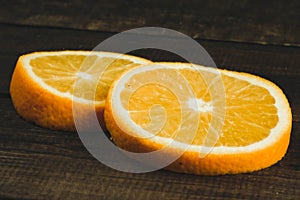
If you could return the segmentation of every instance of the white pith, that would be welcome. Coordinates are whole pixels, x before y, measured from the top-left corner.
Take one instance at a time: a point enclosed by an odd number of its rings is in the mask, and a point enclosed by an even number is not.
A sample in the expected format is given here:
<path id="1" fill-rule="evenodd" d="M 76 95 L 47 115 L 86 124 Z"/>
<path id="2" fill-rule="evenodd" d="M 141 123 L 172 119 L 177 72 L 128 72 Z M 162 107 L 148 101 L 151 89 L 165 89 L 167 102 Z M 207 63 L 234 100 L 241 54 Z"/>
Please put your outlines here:
<path id="1" fill-rule="evenodd" d="M 211 102 L 206 102 L 202 99 L 189 99 L 187 103 L 188 103 L 189 108 L 193 109 L 196 112 L 208 112 L 213 111 L 213 107 Z M 197 105 L 197 107 L 192 105 L 195 103 L 193 102 L 196 101 Z"/>

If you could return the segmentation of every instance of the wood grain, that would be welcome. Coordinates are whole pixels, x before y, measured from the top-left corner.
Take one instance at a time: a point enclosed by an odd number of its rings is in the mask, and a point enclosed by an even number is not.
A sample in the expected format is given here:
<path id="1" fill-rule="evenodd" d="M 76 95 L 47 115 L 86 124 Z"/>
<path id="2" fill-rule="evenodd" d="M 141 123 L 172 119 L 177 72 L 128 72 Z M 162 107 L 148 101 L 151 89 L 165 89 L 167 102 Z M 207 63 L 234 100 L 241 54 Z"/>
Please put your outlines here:
<path id="1" fill-rule="evenodd" d="M 0 23 L 21 24 L 26 25 L 60 27 L 87 30 L 99 31 L 118 32 L 138 27 L 153 26 L 169 28 L 177 30 L 197 39 L 204 39 L 258 43 L 263 44 L 300 45 L 300 37 L 299 33 L 300 21 L 300 2 L 296 0 L 292 0 L 287 2 L 278 0 L 270 1 L 251 0 L 235 1 L 236 0 L 222 1 L 215 0 L 207 1 L 200 1 L 194 0 L 178 1 L 175 3 L 171 0 L 146 0 L 142 3 L 137 0 L 130 1 L 118 0 L 104 0 L 100 1 L 86 0 L 77 0 L 64 2 L 57 0 L 46 1 L 28 0 L 16 0 L 12 1 L 2 1 L 0 8 Z"/>
<path id="2" fill-rule="evenodd" d="M 50 1 L 24 0 L 6 1 L 0 0 L 0 146 L 0 199 L 172 199 L 299 199 L 300 195 L 300 89 L 300 51 L 299 18 L 300 2 L 295 0 L 287 2 L 250 0 L 221 2 L 216 0 L 208 1 L 160 1 L 156 0 L 132 1 L 111 0 L 97 1 L 88 0 L 60 1 L 54 0 Z M 162 170 L 145 174 L 133 174 L 120 172 L 107 167 L 99 162 L 88 153 L 76 133 L 47 130 L 27 122 L 17 115 L 12 104 L 9 93 L 9 84 L 16 60 L 22 54 L 35 51 L 50 50 L 79 49 L 91 50 L 102 41 L 120 31 L 141 26 L 161 26 L 181 31 L 195 38 L 209 53 L 215 61 L 218 67 L 257 74 L 274 82 L 282 88 L 290 102 L 293 114 L 293 127 L 289 149 L 284 158 L 272 167 L 254 173 L 220 176 L 197 176 L 170 172 Z M 151 49 L 132 51 L 131 54 L 138 55 L 156 61 L 185 61 L 178 56 L 169 52 Z M 169 38 L 172 42 L 177 42 L 181 38 Z M 150 33 L 147 37 L 160 37 Z M 181 47 L 188 51 L 189 47 Z"/>
<path id="3" fill-rule="evenodd" d="M 2 90 L 0 109 L 1 114 L 0 127 L 0 197 L 15 199 L 89 199 L 93 198 L 128 199 L 200 199 L 251 199 L 255 198 L 266 199 L 296 199 L 300 194 L 299 187 L 300 173 L 299 156 L 300 150 L 299 139 L 300 120 L 299 89 L 299 73 L 292 74 L 295 65 L 291 65 L 287 68 L 272 68 L 272 57 L 277 63 L 278 50 L 290 55 L 293 51 L 288 48 L 280 47 L 274 49 L 270 47 L 246 45 L 234 44 L 229 45 L 207 42 L 206 46 L 216 48 L 214 56 L 222 63 L 222 59 L 228 59 L 224 63 L 229 63 L 232 68 L 239 70 L 259 73 L 274 81 L 284 89 L 291 102 L 294 119 L 291 142 L 288 152 L 282 161 L 267 169 L 249 174 L 232 175 L 211 177 L 178 174 L 162 170 L 146 174 L 129 174 L 116 171 L 105 166 L 93 158 L 85 149 L 76 133 L 52 131 L 36 126 L 25 121 L 18 116 L 13 107 L 7 90 Z M 148 55 L 145 51 L 136 53 L 147 55 L 156 60 L 166 59 L 175 60 L 179 58 L 174 55 L 163 52 L 153 52 Z M 265 55 L 258 58 L 257 65 L 241 62 L 240 56 L 245 57 L 251 52 L 255 55 Z M 1 53 L 7 62 L 13 62 L 21 50 L 11 48 L 12 53 L 9 57 Z M 230 50 L 236 53 L 240 52 L 239 56 L 222 57 Z M 2 74 L 9 78 L 13 65 L 7 65 L 8 70 Z M 49 29 L 39 28 L 32 28 L 38 32 L 49 32 Z M 34 47 L 38 42 L 22 50 L 26 51 Z M 263 66 L 267 66 L 269 70 L 258 70 Z M 24 37 L 35 40 L 30 34 Z M 55 45 L 47 43 L 51 47 L 55 49 Z M 75 40 L 76 31 L 72 31 Z M 287 72 L 281 75 L 280 70 Z M 57 32 L 63 34 L 64 29 Z M 260 64 L 267 57 L 267 61 Z M 294 56 L 290 59 L 299 59 Z M 8 42 L 13 43 L 8 38 Z M 67 34 L 65 38 L 67 43 Z M 295 62 L 291 60 L 286 62 Z"/>

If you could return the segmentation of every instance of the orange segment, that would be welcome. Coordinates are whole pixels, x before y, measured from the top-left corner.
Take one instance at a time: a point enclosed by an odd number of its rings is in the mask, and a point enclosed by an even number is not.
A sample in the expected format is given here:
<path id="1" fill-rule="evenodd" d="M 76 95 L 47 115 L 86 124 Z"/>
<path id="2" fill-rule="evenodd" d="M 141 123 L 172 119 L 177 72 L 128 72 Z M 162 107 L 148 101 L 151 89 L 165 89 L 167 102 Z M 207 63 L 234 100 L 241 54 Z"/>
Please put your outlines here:
<path id="1" fill-rule="evenodd" d="M 270 134 L 270 130 L 275 127 L 278 122 L 277 111 L 274 98 L 267 89 L 257 85 L 254 85 L 246 81 L 234 78 L 224 74 L 222 77 L 226 91 L 226 112 L 225 123 L 223 127 L 222 133 L 218 142 L 218 145 L 231 146 L 246 146 L 259 141 L 265 138 Z"/>
<path id="2" fill-rule="evenodd" d="M 114 57 L 99 57 L 96 55 L 71 55 L 49 56 L 38 57 L 30 60 L 30 64 L 34 73 L 48 85 L 64 93 L 73 93 L 73 89 L 75 82 L 79 80 L 78 84 L 81 88 L 78 93 L 73 95 L 89 100 L 103 101 L 106 97 L 110 85 L 117 76 L 125 70 L 132 67 L 138 66 L 138 64 L 133 61 L 121 58 L 117 59 Z M 96 91 L 91 90 L 96 83 L 97 87 Z M 101 75 L 103 68 L 98 66 L 107 66 Z M 94 94 L 96 95 L 94 99 Z"/>
<path id="3" fill-rule="evenodd" d="M 221 75 L 224 82 L 226 97 L 226 112 L 225 123 L 219 139 L 216 145 L 233 146 L 245 146 L 260 141 L 269 135 L 271 129 L 275 127 L 278 121 L 277 110 L 274 104 L 275 100 L 266 89 L 259 86 L 253 85 L 246 81 L 235 79 L 226 75 Z M 176 95 L 167 88 L 162 87 L 158 85 L 153 84 L 141 87 L 132 95 L 129 101 L 129 108 L 127 108 L 131 115 L 131 119 L 138 125 L 143 127 L 150 122 L 149 110 L 154 105 L 161 105 L 165 108 L 167 116 L 167 121 L 164 127 L 158 135 L 165 137 L 170 137 L 170 133 L 174 133 L 177 128 L 175 125 L 180 123 L 181 109 L 189 109 L 187 108 L 180 108 Z M 195 69 L 179 69 L 180 73 L 185 77 L 195 93 L 199 105 L 203 110 L 206 106 L 208 111 L 203 111 L 199 110 L 199 121 L 198 132 L 193 144 L 201 145 L 208 132 L 208 126 L 210 122 L 212 113 L 212 106 L 210 101 L 211 97 L 208 87 L 206 83 L 214 74 L 199 72 L 195 73 Z M 133 76 L 132 79 L 142 82 L 144 76 L 149 76 L 149 73 L 140 73 L 138 77 Z M 190 112 L 195 111 L 190 115 L 198 115 L 198 110 L 193 108 Z M 258 131 L 259 134 L 250 134 Z M 162 116 L 155 115 L 160 119 Z"/>
<path id="4" fill-rule="evenodd" d="M 176 126 L 180 121 L 181 112 L 180 105 L 175 95 L 169 90 L 164 87 L 153 84 L 143 86 L 134 92 L 129 100 L 129 104 L 128 111 L 130 112 L 130 116 L 133 121 L 145 129 L 149 130 L 148 126 L 152 123 L 158 123 L 162 122 L 161 128 L 158 134 L 159 136 L 170 137 L 175 134 L 178 127 Z M 155 105 L 162 105 L 164 109 L 155 109 Z M 165 114 L 166 116 L 166 120 L 164 120 Z M 153 90 L 156 93 L 152 93 Z M 151 109 L 151 115 L 149 112 Z"/>

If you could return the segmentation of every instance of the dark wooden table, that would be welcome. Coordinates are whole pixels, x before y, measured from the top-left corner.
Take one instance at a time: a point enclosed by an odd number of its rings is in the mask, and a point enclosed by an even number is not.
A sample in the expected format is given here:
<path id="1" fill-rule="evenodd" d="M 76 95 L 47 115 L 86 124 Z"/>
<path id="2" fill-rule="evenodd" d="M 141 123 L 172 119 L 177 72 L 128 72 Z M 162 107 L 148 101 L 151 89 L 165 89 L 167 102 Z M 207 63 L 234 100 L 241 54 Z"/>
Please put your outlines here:
<path id="1" fill-rule="evenodd" d="M 258 0 L 231 1 L 203 1 L 189 0 L 185 1 L 155 0 L 137 1 L 111 0 L 107 1 L 77 0 L 67 2 L 55 0 L 48 1 L 26 0 L 8 1 L 0 0 L 0 117 L 0 199 L 7 199 L 258 199 L 300 199 L 300 31 L 300 2 L 296 0 L 263 2 Z M 73 49 L 92 49 L 103 40 L 121 31 L 144 26 L 153 26 L 169 28 L 185 33 L 198 41 L 211 55 L 220 68 L 249 72 L 266 78 L 278 84 L 285 92 L 290 102 L 293 113 L 293 127 L 289 149 L 283 160 L 269 168 L 248 174 L 217 176 L 199 176 L 174 173 L 163 170 L 144 174 L 133 174 L 120 172 L 106 167 L 91 156 L 84 147 L 76 133 L 47 130 L 26 122 L 18 116 L 12 105 L 9 93 L 9 84 L 15 63 L 19 55 L 33 51 Z M 170 53 L 153 50 L 136 52 L 136 54 L 158 61 L 177 61 L 178 57 Z"/>

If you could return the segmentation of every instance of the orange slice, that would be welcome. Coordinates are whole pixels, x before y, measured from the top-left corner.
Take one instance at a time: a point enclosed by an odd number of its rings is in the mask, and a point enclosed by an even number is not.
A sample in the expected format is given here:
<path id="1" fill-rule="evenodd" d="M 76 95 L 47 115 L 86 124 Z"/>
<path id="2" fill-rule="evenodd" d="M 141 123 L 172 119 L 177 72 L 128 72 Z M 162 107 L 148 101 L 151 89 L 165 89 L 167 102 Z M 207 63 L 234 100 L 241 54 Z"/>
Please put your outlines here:
<path id="1" fill-rule="evenodd" d="M 216 69 L 196 65 L 180 63 L 161 63 L 146 65 L 132 69 L 124 73 L 112 84 L 107 97 L 104 115 L 106 125 L 116 145 L 128 151 L 141 153 L 157 151 L 168 147 L 167 156 L 180 152 L 179 158 L 165 168 L 177 172 L 212 175 L 221 174 L 230 174 L 250 172 L 271 166 L 282 158 L 286 152 L 289 144 L 292 120 L 291 110 L 288 101 L 280 88 L 267 80 L 250 74 Z"/>
<path id="2" fill-rule="evenodd" d="M 21 56 L 18 60 L 12 77 L 10 89 L 11 97 L 14 105 L 18 113 L 25 119 L 47 128 L 70 131 L 75 131 L 75 126 L 72 111 L 72 103 L 77 102 L 78 108 L 82 108 L 83 112 L 88 108 L 95 107 L 98 113 L 103 113 L 106 96 L 110 85 L 115 78 L 125 70 L 139 65 L 148 63 L 151 61 L 137 57 L 115 53 L 103 52 L 75 51 L 54 51 L 52 52 L 37 52 Z M 76 91 L 74 88 L 76 83 Z"/>

